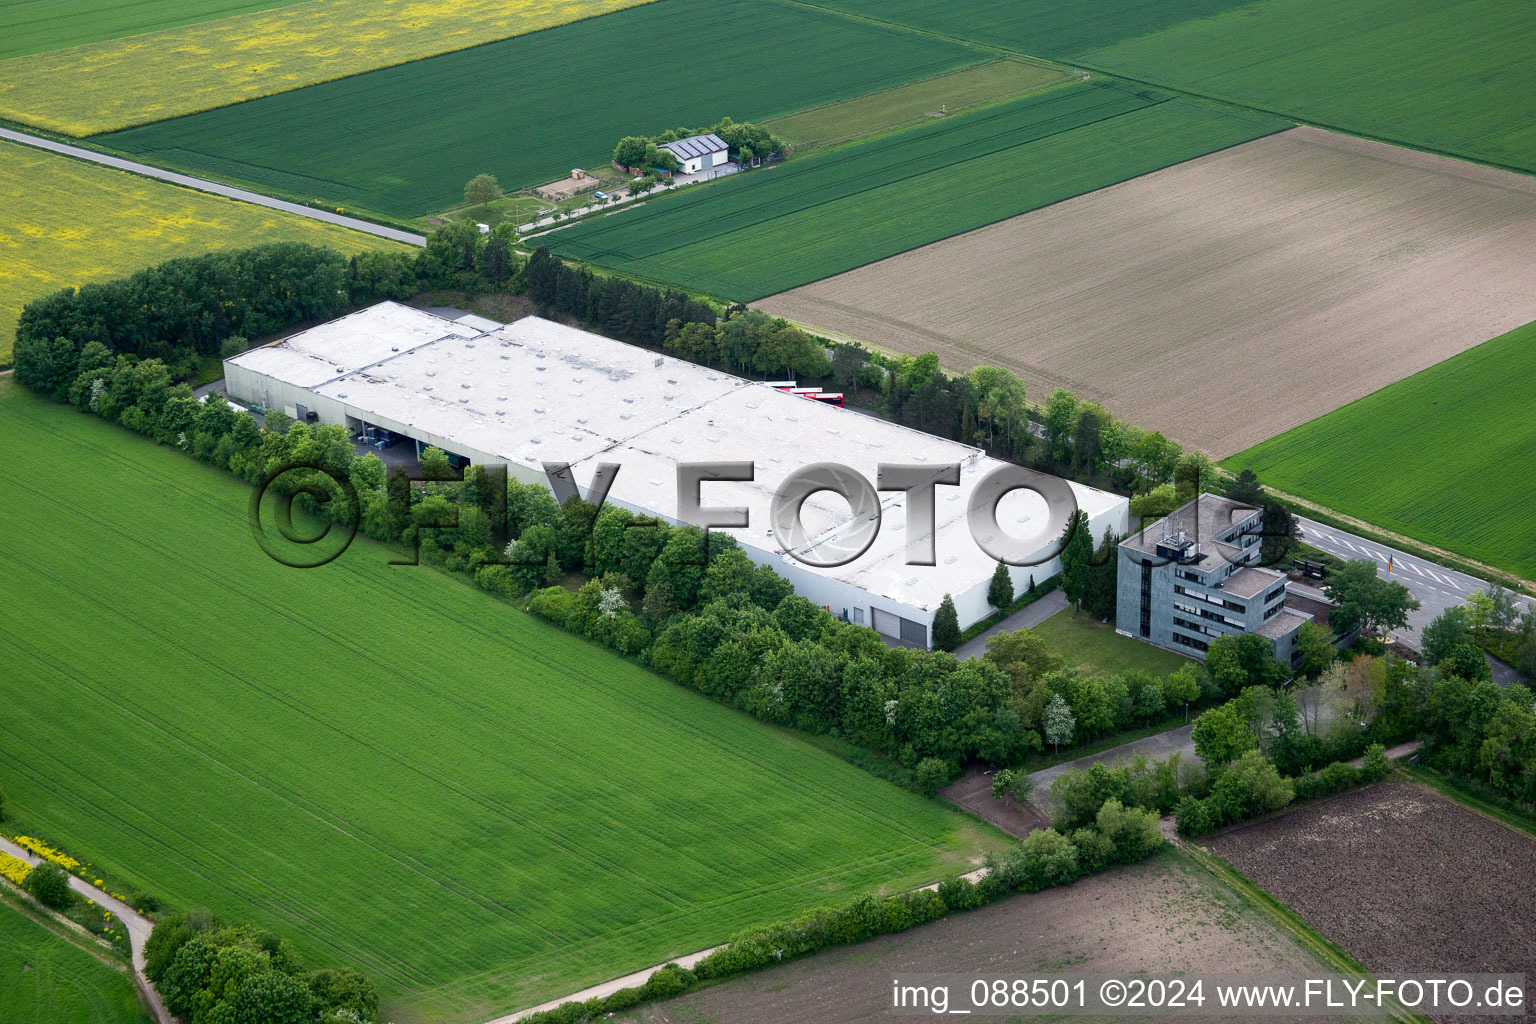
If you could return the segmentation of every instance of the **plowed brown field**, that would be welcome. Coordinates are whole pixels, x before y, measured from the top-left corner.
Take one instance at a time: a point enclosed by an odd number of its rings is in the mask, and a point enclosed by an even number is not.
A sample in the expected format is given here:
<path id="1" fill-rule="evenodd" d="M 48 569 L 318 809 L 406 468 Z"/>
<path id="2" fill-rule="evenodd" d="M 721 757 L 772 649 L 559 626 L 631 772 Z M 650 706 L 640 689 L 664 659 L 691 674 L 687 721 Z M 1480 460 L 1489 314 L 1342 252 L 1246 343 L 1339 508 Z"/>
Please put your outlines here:
<path id="1" fill-rule="evenodd" d="M 1536 990 L 1536 932 L 1531 923 L 1531 898 L 1536 885 L 1536 839 L 1478 814 L 1422 786 L 1386 782 L 1215 837 L 1208 846 L 1307 920 L 1312 926 L 1382 977 L 1432 973 L 1518 973 L 1527 975 L 1527 1003 Z M 1457 1021 L 1517 1019 L 1452 1017 Z"/>
<path id="2" fill-rule="evenodd" d="M 1536 179 L 1305 128 L 1299 128 L 1188 162 L 765 299 L 758 304 L 773 313 L 887 349 L 915 353 L 933 350 L 952 371 L 997 364 L 1019 372 L 1035 399 L 1062 385 L 1134 422 L 1223 458 L 1536 318 Z"/>

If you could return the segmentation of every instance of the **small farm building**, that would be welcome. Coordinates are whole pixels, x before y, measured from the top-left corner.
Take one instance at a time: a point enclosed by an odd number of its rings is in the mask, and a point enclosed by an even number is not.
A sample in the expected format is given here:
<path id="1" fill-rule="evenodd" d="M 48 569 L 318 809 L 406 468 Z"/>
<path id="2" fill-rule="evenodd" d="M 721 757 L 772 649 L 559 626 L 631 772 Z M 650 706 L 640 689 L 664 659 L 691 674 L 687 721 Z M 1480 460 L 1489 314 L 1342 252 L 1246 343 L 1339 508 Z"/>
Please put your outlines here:
<path id="1" fill-rule="evenodd" d="M 693 173 L 722 165 L 728 162 L 728 145 L 715 134 L 705 134 L 690 137 L 659 145 L 658 149 L 665 149 L 675 154 L 680 166 L 680 173 Z"/>

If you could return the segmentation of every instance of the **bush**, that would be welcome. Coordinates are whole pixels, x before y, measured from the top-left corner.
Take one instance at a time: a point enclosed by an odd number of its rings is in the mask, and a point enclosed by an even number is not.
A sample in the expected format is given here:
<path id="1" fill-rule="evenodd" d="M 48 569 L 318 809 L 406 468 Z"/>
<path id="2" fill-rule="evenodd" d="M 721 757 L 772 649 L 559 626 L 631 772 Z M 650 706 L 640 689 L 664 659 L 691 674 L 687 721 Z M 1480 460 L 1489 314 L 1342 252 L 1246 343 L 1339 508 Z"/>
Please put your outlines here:
<path id="1" fill-rule="evenodd" d="M 1070 840 L 1052 828 L 1032 831 L 1024 840 L 1022 846 L 1025 870 L 1025 885 L 1032 889 L 1068 883 L 1079 875 L 1077 851 Z"/>
<path id="2" fill-rule="evenodd" d="M 132 907 L 141 914 L 150 915 L 158 912 L 163 905 L 157 896 L 149 893 L 139 892 L 134 894 L 129 902 Z"/>
<path id="3" fill-rule="evenodd" d="M 1333 762 L 1323 768 L 1319 774 L 1319 779 L 1325 792 L 1330 793 L 1338 793 L 1360 782 L 1360 774 L 1354 767 L 1344 762 Z"/>
<path id="4" fill-rule="evenodd" d="M 1161 846 L 1163 841 L 1159 822 L 1155 813 L 1135 807 L 1125 807 L 1118 800 L 1110 799 L 1103 804 L 1096 818 L 1097 829 L 1112 845 L 1114 862 L 1133 863 L 1144 859 Z"/>
<path id="5" fill-rule="evenodd" d="M 693 974 L 675 963 L 669 963 L 655 970 L 641 989 L 642 996 L 647 999 L 665 999 L 687 991 L 696 983 Z"/>
<path id="6" fill-rule="evenodd" d="M 1180 834 L 1193 837 L 1208 835 L 1214 828 L 1214 821 L 1206 801 L 1187 795 L 1180 802 L 1176 810 L 1176 823 Z"/>
<path id="7" fill-rule="evenodd" d="M 57 910 L 67 909 L 74 904 L 75 895 L 69 884 L 69 875 L 62 868 L 50 861 L 44 860 L 34 866 L 27 876 L 22 887 L 45 906 Z"/>
<path id="8" fill-rule="evenodd" d="M 975 885 L 971 880 L 960 876 L 952 876 L 940 882 L 936 893 L 950 911 L 960 911 L 973 909 L 981 904 Z"/>
<path id="9" fill-rule="evenodd" d="M 1084 826 L 1072 832 L 1070 838 L 1078 852 L 1079 868 L 1083 875 L 1092 874 L 1102 869 L 1110 863 L 1115 853 L 1114 843 L 1105 835 L 1096 828 Z"/>
<path id="10" fill-rule="evenodd" d="M 915 771 L 915 781 L 919 791 L 925 796 L 932 797 L 936 795 L 937 791 L 949 782 L 956 770 L 952 763 L 936 757 L 929 757 L 921 760 L 917 765 Z"/>
<path id="11" fill-rule="evenodd" d="M 1360 772 L 1363 781 L 1370 782 L 1377 781 L 1385 775 L 1390 767 L 1390 762 L 1386 754 L 1386 750 L 1383 744 L 1375 743 L 1368 746 L 1364 755 Z"/>

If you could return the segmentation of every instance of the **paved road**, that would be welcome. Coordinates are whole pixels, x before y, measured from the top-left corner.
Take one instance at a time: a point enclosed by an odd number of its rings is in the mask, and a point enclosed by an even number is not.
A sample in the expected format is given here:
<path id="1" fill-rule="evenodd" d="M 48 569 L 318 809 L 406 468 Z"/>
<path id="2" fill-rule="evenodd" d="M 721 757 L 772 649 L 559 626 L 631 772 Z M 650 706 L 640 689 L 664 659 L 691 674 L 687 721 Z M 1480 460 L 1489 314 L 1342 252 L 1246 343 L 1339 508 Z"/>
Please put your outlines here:
<path id="1" fill-rule="evenodd" d="M 1347 560 L 1369 559 L 1376 562 L 1380 577 L 1404 584 L 1421 604 L 1421 608 L 1409 615 L 1409 629 L 1398 631 L 1398 637 L 1417 649 L 1421 629 L 1447 608 L 1464 603 L 1470 595 L 1488 589 L 1487 581 L 1433 564 L 1398 550 L 1303 517 L 1298 518 L 1302 538 L 1314 547 Z M 1529 611 L 1536 607 L 1532 599 L 1516 596 L 1516 603 L 1521 611 Z M 1392 568 L 1388 572 L 1389 557 Z"/>
<path id="2" fill-rule="evenodd" d="M 71 888 L 109 911 L 125 925 L 129 936 L 135 980 L 144 998 L 160 1024 L 174 1024 L 174 1020 L 165 1008 L 157 992 L 143 975 L 144 963 L 143 950 L 154 924 L 127 905 L 76 876 L 70 874 L 69 881 Z M 41 858 L 0 836 L 0 850 L 35 866 Z"/>
<path id="3" fill-rule="evenodd" d="M 7 129 L 0 128 L 0 138 L 129 171 L 184 186 L 334 224 L 388 239 L 418 246 L 426 244 L 423 236 L 326 211 L 311 208 L 210 181 L 168 171 L 155 167 L 106 155 L 90 150 Z"/>
<path id="4" fill-rule="evenodd" d="M 963 644 L 954 651 L 955 658 L 965 660 L 985 654 L 987 638 L 1001 631 L 1014 631 L 1021 628 L 1037 626 L 1053 615 L 1067 607 L 1068 601 L 1059 589 L 1050 592 Z"/>

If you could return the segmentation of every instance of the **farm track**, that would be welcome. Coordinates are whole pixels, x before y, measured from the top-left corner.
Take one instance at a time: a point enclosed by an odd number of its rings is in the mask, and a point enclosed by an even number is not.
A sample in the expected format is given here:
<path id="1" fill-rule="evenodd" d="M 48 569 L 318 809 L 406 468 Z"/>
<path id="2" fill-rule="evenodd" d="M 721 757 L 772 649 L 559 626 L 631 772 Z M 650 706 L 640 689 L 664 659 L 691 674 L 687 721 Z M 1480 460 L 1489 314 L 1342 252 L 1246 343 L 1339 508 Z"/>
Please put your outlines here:
<path id="1" fill-rule="evenodd" d="M 143 950 L 153 927 L 152 922 L 131 907 L 81 878 L 71 874 L 68 879 L 70 888 L 108 910 L 121 921 L 130 938 L 131 966 L 135 982 L 140 995 L 159 1024 L 175 1024 L 174 1019 L 165 1008 L 159 994 L 143 973 L 145 963 Z M 0 851 L 34 866 L 42 860 L 36 855 L 0 835 Z"/>

